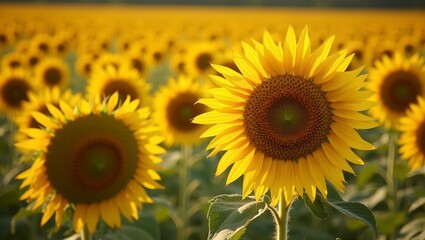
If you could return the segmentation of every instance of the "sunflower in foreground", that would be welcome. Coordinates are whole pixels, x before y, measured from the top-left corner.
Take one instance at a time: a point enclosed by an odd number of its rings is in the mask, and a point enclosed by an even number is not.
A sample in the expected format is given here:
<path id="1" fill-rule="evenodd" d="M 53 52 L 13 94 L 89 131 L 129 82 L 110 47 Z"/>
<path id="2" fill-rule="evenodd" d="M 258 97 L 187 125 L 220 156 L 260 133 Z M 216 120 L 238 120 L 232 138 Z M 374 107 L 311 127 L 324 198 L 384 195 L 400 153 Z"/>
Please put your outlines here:
<path id="1" fill-rule="evenodd" d="M 100 218 L 109 226 L 114 228 L 121 226 L 121 220 L 120 213 L 129 220 L 138 219 L 138 210 L 145 202 L 153 202 L 146 192 L 144 188 L 155 189 L 163 188 L 157 182 L 160 178 L 156 171 L 156 164 L 162 160 L 154 154 L 164 153 L 164 149 L 158 146 L 162 138 L 156 135 L 157 129 L 148 118 L 150 111 L 146 108 L 136 110 L 138 104 L 138 100 L 131 101 L 129 97 L 118 107 L 119 96 L 116 92 L 108 99 L 101 102 L 94 101 L 90 103 L 82 99 L 73 110 L 65 101 L 59 101 L 59 108 L 51 104 L 46 106 L 53 117 L 49 117 L 40 112 L 32 112 L 33 117 L 45 128 L 29 128 L 20 130 L 31 138 L 17 143 L 16 147 L 33 151 L 38 154 L 34 162 L 30 168 L 16 177 L 23 180 L 21 187 L 26 189 L 20 199 L 32 202 L 32 210 L 42 208 L 43 215 L 41 221 L 42 226 L 55 214 L 56 226 L 61 226 L 63 213 L 69 208 L 73 208 L 73 222 L 74 230 L 79 233 L 86 225 L 91 234 L 95 231 Z"/>
<path id="2" fill-rule="evenodd" d="M 153 116 L 155 120 L 159 125 L 165 137 L 164 143 L 170 146 L 174 144 L 194 144 L 198 142 L 201 134 L 206 130 L 207 126 L 198 125 L 191 122 L 194 117 L 207 111 L 206 107 L 199 104 L 195 104 L 199 98 L 207 97 L 206 92 L 209 86 L 207 83 L 201 85 L 191 78 L 183 76 L 180 76 L 177 80 L 173 79 L 169 79 L 167 86 L 161 86 L 160 88 L 154 97 L 154 112 Z"/>
<path id="3" fill-rule="evenodd" d="M 383 57 L 381 61 L 375 61 L 375 67 L 369 70 L 369 80 L 367 86 L 367 88 L 377 93 L 372 100 L 377 102 L 377 105 L 370 110 L 370 114 L 381 122 L 384 123 L 387 128 L 397 127 L 398 122 L 401 117 L 405 116 L 410 104 L 417 102 L 417 96 L 425 96 L 425 68 L 424 59 L 417 54 L 407 58 L 402 52 L 396 52 L 393 58 L 386 56 Z"/>
<path id="4" fill-rule="evenodd" d="M 399 129 L 401 133 L 398 143 L 400 147 L 399 151 L 401 155 L 401 158 L 408 161 L 408 164 L 411 170 L 416 170 L 422 167 L 425 163 L 425 101 L 423 97 L 418 97 L 417 104 L 412 104 L 407 112 L 406 116 L 400 119 L 400 124 Z"/>
<path id="5" fill-rule="evenodd" d="M 255 47 L 243 42 L 244 55 L 236 54 L 234 60 L 241 73 L 232 70 L 224 66 L 214 65 L 212 66 L 225 77 L 211 76 L 219 87 L 208 91 L 213 97 L 199 100 L 213 110 L 196 117 L 193 122 L 201 124 L 216 124 L 203 133 L 202 137 L 215 136 L 206 149 L 214 149 L 210 156 L 222 150 L 226 151 L 218 163 L 216 175 L 223 173 L 229 166 L 233 164 L 227 179 L 227 185 L 244 175 L 242 194 L 244 198 L 253 191 L 257 200 L 270 190 L 273 205 L 284 200 L 288 206 L 294 196 L 306 194 L 313 202 L 318 188 L 325 197 L 327 193 L 325 178 L 340 191 L 344 190 L 344 178 L 343 171 L 354 173 L 347 161 L 361 165 L 365 163 L 350 149 L 372 150 L 374 146 L 362 139 L 355 129 L 365 129 L 376 127 L 377 123 L 372 118 L 358 112 L 371 108 L 374 104 L 368 100 L 374 93 L 362 89 L 366 75 L 359 75 L 361 68 L 351 71 L 345 71 L 354 55 L 346 56 L 346 49 L 329 56 L 334 37 L 330 37 L 316 50 L 312 52 L 307 26 L 302 31 L 298 42 L 293 29 L 289 27 L 284 44 L 274 42 L 267 31 L 263 36 L 263 43 L 253 41 Z"/>

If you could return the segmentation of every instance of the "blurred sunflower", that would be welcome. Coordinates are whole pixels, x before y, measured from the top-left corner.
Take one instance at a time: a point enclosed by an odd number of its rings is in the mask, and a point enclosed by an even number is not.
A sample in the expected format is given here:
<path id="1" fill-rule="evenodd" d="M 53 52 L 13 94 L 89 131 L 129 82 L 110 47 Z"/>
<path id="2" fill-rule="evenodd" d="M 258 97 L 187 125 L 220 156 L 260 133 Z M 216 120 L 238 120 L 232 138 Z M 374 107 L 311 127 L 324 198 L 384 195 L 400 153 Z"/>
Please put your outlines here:
<path id="1" fill-rule="evenodd" d="M 130 67 L 138 71 L 138 72 L 141 76 L 145 76 L 149 73 L 150 67 L 148 64 L 148 62 L 142 54 L 134 52 L 129 52 L 124 55 L 124 58 L 127 58 L 129 63 Z"/>
<path id="2" fill-rule="evenodd" d="M 34 72 L 35 70 L 35 82 L 37 82 L 38 86 L 42 88 L 46 88 L 59 87 L 63 89 L 69 86 L 69 71 L 68 66 L 62 59 L 54 57 L 46 57 L 41 60 L 36 66 Z"/>
<path id="3" fill-rule="evenodd" d="M 186 144 L 188 145 L 198 143 L 200 142 L 199 138 L 202 133 L 206 130 L 207 126 L 198 125 L 191 122 L 194 117 L 207 111 L 205 106 L 198 104 L 195 105 L 199 98 L 206 97 L 206 92 L 209 87 L 207 83 L 201 85 L 190 78 L 180 75 L 179 79 L 169 79 L 167 86 L 161 86 L 160 88 L 154 97 L 154 111 L 153 116 L 155 120 L 159 125 L 165 138 L 164 143 L 170 146 L 174 144 Z"/>
<path id="4" fill-rule="evenodd" d="M 131 66 L 130 60 L 126 57 L 122 55 L 116 54 L 107 53 L 103 53 L 98 57 L 93 65 L 94 68 L 101 68 L 105 70 L 110 66 L 112 66 L 116 69 L 122 68 L 123 67 L 127 67 Z"/>
<path id="5" fill-rule="evenodd" d="M 25 65 L 29 66 L 31 68 L 35 68 L 35 67 L 41 60 L 44 56 L 44 54 L 39 51 L 35 50 L 30 50 L 24 55 L 25 61 Z"/>
<path id="6" fill-rule="evenodd" d="M 32 48 L 42 52 L 45 53 L 45 54 L 50 52 L 51 50 L 51 42 L 52 40 L 50 36 L 46 34 L 38 34 L 31 39 L 30 46 Z"/>
<path id="7" fill-rule="evenodd" d="M 26 66 L 25 61 L 24 55 L 16 52 L 14 52 L 6 55 L 2 56 L 1 61 L 1 67 L 2 69 L 7 68 L 21 68 Z"/>
<path id="8" fill-rule="evenodd" d="M 93 70 L 93 64 L 96 60 L 96 56 L 92 54 L 90 54 L 86 53 L 88 54 L 83 54 L 79 55 L 76 61 L 75 65 L 75 69 L 78 74 L 82 77 L 87 78 L 85 79 L 89 78 Z"/>
<path id="9" fill-rule="evenodd" d="M 425 96 L 425 68 L 424 59 L 417 54 L 407 58 L 402 52 L 396 52 L 395 56 L 392 58 L 385 56 L 380 61 L 376 61 L 374 68 L 369 69 L 369 80 L 366 86 L 369 89 L 377 93 L 372 99 L 378 103 L 375 107 L 370 109 L 370 114 L 381 122 L 388 128 L 396 127 L 399 118 L 405 116 L 406 111 L 411 103 L 416 103 L 418 96 Z"/>
<path id="10" fill-rule="evenodd" d="M 86 225 L 91 234 L 95 231 L 100 218 L 109 226 L 114 228 L 121 226 L 121 220 L 120 213 L 129 220 L 138 219 L 138 209 L 144 202 L 152 202 L 144 188 L 155 189 L 163 188 L 157 182 L 160 178 L 156 171 L 156 164 L 162 160 L 154 154 L 164 153 L 164 149 L 158 146 L 161 140 L 156 134 L 157 128 L 153 126 L 149 120 L 149 110 L 145 108 L 137 110 L 138 100 L 130 101 L 129 96 L 119 107 L 118 102 L 119 97 L 116 92 L 108 100 L 100 102 L 96 101 L 89 103 L 83 99 L 74 109 L 61 100 L 58 108 L 49 103 L 47 107 L 53 117 L 49 117 L 39 112 L 32 112 L 33 117 L 46 128 L 30 128 L 21 130 L 31 138 L 17 143 L 16 147 L 38 152 L 38 156 L 30 168 L 16 177 L 23 180 L 21 187 L 26 189 L 20 199 L 33 203 L 31 209 L 41 208 L 43 213 L 40 225 L 44 225 L 55 213 L 56 226 L 60 226 L 62 222 L 62 216 L 67 209 L 74 208 L 73 217 L 74 230 L 79 233 Z"/>
<path id="11" fill-rule="evenodd" d="M 51 43 L 52 47 L 52 51 L 55 55 L 59 56 L 63 56 L 68 52 L 70 48 L 69 39 L 68 35 L 64 32 L 60 32 L 53 36 Z"/>
<path id="12" fill-rule="evenodd" d="M 211 62 L 215 62 L 215 52 L 218 51 L 221 46 L 217 43 L 205 42 L 201 42 L 196 44 L 192 47 L 187 49 L 187 53 L 185 54 L 186 60 L 185 62 L 188 75 L 195 78 L 202 75 L 205 76 L 214 72 L 214 70 L 211 66 Z"/>
<path id="13" fill-rule="evenodd" d="M 14 69 L 6 68 L 1 71 L 0 78 L 0 111 L 7 113 L 14 113 L 18 111 L 22 110 L 23 103 L 28 100 L 28 96 L 29 92 L 34 90 L 33 86 L 29 79 L 28 71 L 21 68 Z"/>
<path id="14" fill-rule="evenodd" d="M 172 54 L 170 61 L 170 67 L 173 72 L 179 75 L 187 75 L 186 64 L 187 66 L 186 62 L 185 53 L 182 53 L 176 52 Z"/>
<path id="15" fill-rule="evenodd" d="M 244 198 L 253 191 L 257 200 L 270 190 L 273 204 L 277 204 L 280 199 L 289 204 L 294 196 L 306 193 L 311 200 L 315 200 L 317 188 L 325 197 L 327 193 L 325 178 L 339 190 L 343 191 L 345 181 L 343 171 L 354 173 L 347 161 L 361 165 L 365 163 L 350 149 L 372 150 L 374 146 L 362 139 L 355 129 L 366 129 L 378 126 L 373 119 L 358 112 L 369 109 L 374 103 L 367 101 L 374 93 L 360 90 L 365 80 L 365 75 L 358 76 L 362 68 L 351 71 L 345 71 L 354 55 L 346 56 L 346 49 L 328 56 L 334 37 L 326 39 L 320 47 L 311 53 L 311 46 L 307 27 L 302 30 L 299 40 L 297 41 L 293 28 L 289 26 L 284 44 L 274 42 L 267 31 L 263 36 L 263 43 L 254 41 L 255 48 L 243 42 L 244 55 L 235 54 L 234 60 L 242 74 L 222 66 L 214 65 L 215 69 L 225 77 L 211 76 L 219 87 L 209 91 L 213 98 L 207 98 L 197 101 L 208 106 L 214 110 L 195 117 L 194 123 L 215 125 L 208 129 L 201 137 L 215 136 L 206 149 L 214 149 L 210 156 L 222 150 L 226 151 L 219 162 L 216 173 L 218 175 L 233 164 L 227 179 L 227 185 L 244 175 L 242 193 Z"/>
<path id="16" fill-rule="evenodd" d="M 425 101 L 422 97 L 418 97 L 417 104 L 412 104 L 407 112 L 406 116 L 400 119 L 400 123 L 399 130 L 401 131 L 401 135 L 397 143 L 400 145 L 399 151 L 401 155 L 401 158 L 408 161 L 408 164 L 411 170 L 416 170 L 422 167 L 425 163 Z"/>
<path id="17" fill-rule="evenodd" d="M 28 92 L 28 101 L 23 102 L 22 107 L 22 111 L 16 116 L 14 120 L 19 129 L 33 128 L 37 128 L 41 127 L 40 123 L 36 119 L 32 117 L 31 112 L 36 111 L 42 113 L 47 116 L 51 116 L 46 104 L 49 104 L 59 108 L 59 101 L 62 100 L 72 107 L 74 106 L 81 97 L 80 94 L 72 94 L 72 91 L 68 89 L 63 92 L 57 87 L 51 88 L 44 88 L 39 91 L 35 92 Z M 16 141 L 20 141 L 24 140 L 27 136 L 21 132 L 17 132 Z"/>
<path id="18" fill-rule="evenodd" d="M 117 69 L 111 66 L 110 66 L 105 69 L 97 68 L 89 80 L 87 88 L 87 92 L 90 98 L 92 97 L 101 98 L 106 97 L 111 95 L 115 92 L 118 92 L 121 103 L 128 95 L 131 100 L 139 99 L 141 106 L 148 106 L 150 103 L 150 97 L 149 93 L 151 85 L 144 80 L 136 70 L 129 68 L 124 68 L 124 67 Z"/>

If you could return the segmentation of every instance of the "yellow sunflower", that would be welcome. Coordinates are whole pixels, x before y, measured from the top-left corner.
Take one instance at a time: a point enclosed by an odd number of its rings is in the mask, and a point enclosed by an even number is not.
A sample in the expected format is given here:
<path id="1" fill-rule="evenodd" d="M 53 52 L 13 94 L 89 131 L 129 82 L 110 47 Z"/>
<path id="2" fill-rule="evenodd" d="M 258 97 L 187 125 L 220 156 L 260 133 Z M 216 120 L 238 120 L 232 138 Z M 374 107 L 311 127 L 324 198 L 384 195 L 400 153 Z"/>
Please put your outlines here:
<path id="1" fill-rule="evenodd" d="M 311 53 L 311 45 L 307 26 L 302 31 L 298 42 L 293 29 L 289 26 L 284 44 L 274 42 L 267 30 L 263 36 L 263 43 L 253 41 L 254 47 L 243 42 L 244 55 L 236 54 L 234 60 L 241 73 L 232 70 L 224 66 L 214 65 L 212 66 L 225 77 L 211 76 L 219 87 L 208 91 L 214 97 L 202 99 L 198 101 L 214 110 L 195 117 L 193 122 L 201 124 L 215 124 L 200 137 L 215 137 L 206 149 L 214 149 L 210 156 L 222 150 L 226 151 L 219 162 L 216 173 L 220 174 L 233 164 L 227 179 L 227 185 L 244 175 L 242 193 L 244 198 L 253 191 L 257 200 L 270 190 L 273 205 L 281 199 L 289 204 L 294 196 L 306 193 L 311 200 L 315 199 L 317 188 L 325 197 L 327 193 L 325 178 L 340 191 L 344 190 L 344 178 L 343 171 L 354 173 L 347 161 L 361 165 L 365 163 L 350 149 L 372 150 L 374 146 L 362 139 L 355 129 L 366 129 L 378 126 L 373 119 L 358 112 L 371 108 L 374 104 L 368 100 L 374 93 L 362 89 L 366 75 L 359 75 L 361 68 L 351 71 L 345 71 L 354 55 L 346 56 L 346 49 L 329 56 L 334 37 L 330 37 L 317 49 Z"/>
<path id="2" fill-rule="evenodd" d="M 215 61 L 216 55 L 215 57 L 215 52 L 218 51 L 221 46 L 217 43 L 205 42 L 201 42 L 196 44 L 192 47 L 187 49 L 187 53 L 185 54 L 186 60 L 185 62 L 188 75 L 192 77 L 204 76 L 213 73 L 214 69 L 211 67 L 211 63 Z"/>
<path id="3" fill-rule="evenodd" d="M 19 68 L 26 67 L 24 55 L 19 53 L 13 52 L 14 53 L 10 53 L 4 56 L 2 56 L 1 61 L 1 67 L 2 69 L 7 68 Z"/>
<path id="4" fill-rule="evenodd" d="M 425 163 L 425 101 L 423 97 L 418 97 L 417 104 L 412 104 L 407 112 L 406 116 L 401 118 L 400 121 L 399 130 L 401 131 L 401 135 L 397 143 L 400 145 L 399 151 L 401 155 L 401 158 L 408 161 L 408 164 L 411 170 L 416 170 L 422 167 Z"/>
<path id="5" fill-rule="evenodd" d="M 180 75 L 179 79 L 169 79 L 167 86 L 161 86 L 157 93 L 155 94 L 153 104 L 154 111 L 153 116 L 163 133 L 165 138 L 164 143 L 170 146 L 174 144 L 194 144 L 199 142 L 199 136 L 206 130 L 207 126 L 198 125 L 191 122 L 194 117 L 207 111 L 205 106 L 198 104 L 195 105 L 199 98 L 206 97 L 206 90 L 208 89 L 209 85 L 205 83 L 201 85 L 190 78 Z"/>
<path id="6" fill-rule="evenodd" d="M 28 101 L 24 101 L 22 105 L 22 111 L 16 115 L 14 120 L 17 126 L 22 129 L 29 128 L 38 128 L 41 126 L 36 119 L 32 117 L 31 112 L 35 111 L 40 112 L 48 116 L 51 116 L 46 104 L 50 104 L 56 107 L 59 107 L 59 101 L 62 100 L 72 107 L 76 104 L 77 101 L 81 98 L 80 94 L 73 94 L 71 90 L 66 90 L 63 92 L 57 87 L 52 88 L 46 88 L 36 92 L 28 92 Z M 20 141 L 24 140 L 27 136 L 19 131 L 16 137 L 16 141 Z"/>
<path id="7" fill-rule="evenodd" d="M 406 111 L 411 103 L 416 103 L 418 96 L 425 96 L 425 70 L 424 59 L 417 54 L 407 58 L 402 52 L 396 52 L 393 58 L 385 56 L 379 61 L 375 61 L 375 67 L 369 69 L 369 80 L 367 86 L 368 89 L 377 93 L 373 98 L 378 104 L 370 110 L 370 114 L 381 121 L 388 128 L 396 127 L 399 118 L 405 116 Z"/>
<path id="8" fill-rule="evenodd" d="M 34 71 L 35 73 L 35 81 L 39 87 L 44 88 L 50 88 L 58 86 L 62 89 L 68 87 L 69 83 L 69 75 L 70 75 L 69 71 L 68 66 L 62 59 L 54 57 L 47 57 L 42 59 L 36 66 Z"/>
<path id="9" fill-rule="evenodd" d="M 28 71 L 21 68 L 14 69 L 6 68 L 1 71 L 0 78 L 0 111 L 7 113 L 11 113 L 16 112 L 21 110 L 24 102 L 28 100 L 28 92 L 35 90 L 32 84 L 29 80 Z"/>
<path id="10" fill-rule="evenodd" d="M 165 150 L 157 145 L 162 139 L 156 135 L 157 128 L 148 119 L 150 111 L 146 108 L 137 110 L 138 100 L 131 101 L 129 97 L 119 106 L 119 96 L 116 92 L 109 99 L 101 102 L 97 101 L 89 102 L 81 100 L 74 109 L 61 100 L 58 108 L 51 104 L 46 106 L 53 117 L 49 117 L 40 112 L 32 112 L 32 116 L 45 128 L 33 128 L 21 129 L 30 139 L 16 143 L 16 147 L 33 151 L 38 154 L 32 166 L 16 177 L 23 180 L 21 187 L 27 189 L 19 199 L 33 203 L 32 210 L 41 208 L 43 213 L 40 225 L 44 225 L 55 213 L 56 226 L 60 226 L 64 212 L 73 207 L 73 224 L 75 232 L 80 232 L 86 225 L 90 233 L 94 232 L 100 219 L 113 228 L 121 226 L 121 214 L 129 220 L 138 219 L 138 209 L 143 203 L 152 201 L 145 191 L 145 188 L 154 189 L 163 188 L 157 182 L 160 178 L 156 171 L 156 164 L 162 160 L 154 154 L 164 153 Z"/>
<path id="11" fill-rule="evenodd" d="M 116 69 L 109 65 L 106 69 L 100 68 L 96 68 L 94 72 L 89 80 L 87 88 L 87 92 L 90 97 L 94 97 L 101 98 L 106 97 L 111 95 L 115 92 L 119 93 L 120 100 L 123 101 L 128 96 L 130 96 L 131 100 L 139 99 L 141 106 L 148 106 L 150 103 L 150 97 L 149 93 L 151 85 L 144 80 L 140 75 L 137 70 L 123 67 Z"/>
<path id="12" fill-rule="evenodd" d="M 49 35 L 45 34 L 38 34 L 31 39 L 30 46 L 34 49 L 40 51 L 44 53 L 49 53 L 51 50 L 52 45 L 51 43 L 52 39 Z"/>
<path id="13" fill-rule="evenodd" d="M 82 77 L 86 78 L 86 79 L 90 77 L 92 72 L 93 72 L 93 64 L 96 60 L 96 55 L 90 54 L 82 54 L 78 56 L 78 57 L 75 64 L 75 69 L 78 74 Z"/>

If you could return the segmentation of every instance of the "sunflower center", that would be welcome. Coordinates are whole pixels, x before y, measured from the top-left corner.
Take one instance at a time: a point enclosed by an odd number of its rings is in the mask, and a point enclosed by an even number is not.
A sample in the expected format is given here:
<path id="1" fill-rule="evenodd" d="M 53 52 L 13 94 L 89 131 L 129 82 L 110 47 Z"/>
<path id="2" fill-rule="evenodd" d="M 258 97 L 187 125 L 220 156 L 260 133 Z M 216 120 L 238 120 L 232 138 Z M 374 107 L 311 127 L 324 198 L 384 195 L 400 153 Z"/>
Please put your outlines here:
<path id="1" fill-rule="evenodd" d="M 207 70 L 210 66 L 210 63 L 212 59 L 211 54 L 207 53 L 202 53 L 198 55 L 195 61 L 196 61 L 196 65 L 199 70 L 203 71 Z"/>
<path id="2" fill-rule="evenodd" d="M 142 73 L 144 69 L 144 66 L 142 61 L 138 59 L 134 58 L 132 59 L 131 60 L 131 61 L 133 68 L 137 70 L 140 73 Z"/>
<path id="3" fill-rule="evenodd" d="M 106 187 L 111 183 L 113 183 L 120 174 L 119 169 L 123 166 L 120 166 L 122 162 L 122 155 L 120 151 L 120 147 L 115 144 L 116 143 L 106 141 L 101 139 L 97 139 L 80 148 L 76 156 L 77 156 L 74 168 L 76 179 L 81 186 L 94 189 Z"/>
<path id="4" fill-rule="evenodd" d="M 138 94 L 136 90 L 132 85 L 125 81 L 119 79 L 115 79 L 110 81 L 104 86 L 103 94 L 104 92 L 105 96 L 109 96 L 113 94 L 118 91 L 119 96 L 119 100 L 123 103 L 126 98 L 128 94 L 129 95 L 132 101 L 133 100 L 138 98 Z"/>
<path id="5" fill-rule="evenodd" d="M 45 83 L 49 86 L 54 86 L 59 84 L 61 80 L 61 72 L 57 68 L 51 67 L 47 69 L 46 69 L 44 73 L 44 77 Z"/>
<path id="6" fill-rule="evenodd" d="M 322 143 L 327 142 L 327 136 L 330 131 L 330 126 L 332 122 L 332 108 L 326 98 L 326 92 L 324 92 L 310 79 L 306 79 L 302 77 L 288 74 L 283 75 L 278 75 L 268 79 L 256 87 L 246 103 L 244 114 L 244 122 L 247 135 L 253 145 L 267 156 L 277 159 L 296 161 L 300 158 L 305 157 L 318 149 Z"/>
<path id="7" fill-rule="evenodd" d="M 48 147 L 46 154 L 46 170 L 49 181 L 55 190 L 71 202 L 76 203 L 93 203 L 108 199 L 114 196 L 123 190 L 134 176 L 138 160 L 138 143 L 132 131 L 121 121 L 109 115 L 87 115 L 65 124 L 62 128 L 57 130 Z"/>
<path id="8" fill-rule="evenodd" d="M 1 96 L 4 102 L 9 106 L 13 108 L 17 108 L 21 107 L 23 101 L 28 101 L 28 96 L 27 94 L 30 89 L 30 87 L 28 83 L 24 80 L 19 78 L 13 78 L 15 77 L 8 79 L 1 89 Z"/>
<path id="9" fill-rule="evenodd" d="M 389 74 L 385 79 L 381 87 L 382 97 L 383 102 L 387 106 L 392 110 L 398 112 L 404 112 L 408 108 L 411 103 L 416 103 L 417 101 L 416 97 L 422 94 L 422 86 L 420 81 L 417 76 L 410 72 L 402 70 L 398 70 Z"/>
<path id="10" fill-rule="evenodd" d="M 199 125 L 192 123 L 192 119 L 199 114 L 204 113 L 206 109 L 203 105 L 199 104 L 195 104 L 198 99 L 197 95 L 190 93 L 182 93 L 173 98 L 167 107 L 167 119 L 171 126 L 178 130 L 185 131 L 190 131 L 199 127 Z"/>

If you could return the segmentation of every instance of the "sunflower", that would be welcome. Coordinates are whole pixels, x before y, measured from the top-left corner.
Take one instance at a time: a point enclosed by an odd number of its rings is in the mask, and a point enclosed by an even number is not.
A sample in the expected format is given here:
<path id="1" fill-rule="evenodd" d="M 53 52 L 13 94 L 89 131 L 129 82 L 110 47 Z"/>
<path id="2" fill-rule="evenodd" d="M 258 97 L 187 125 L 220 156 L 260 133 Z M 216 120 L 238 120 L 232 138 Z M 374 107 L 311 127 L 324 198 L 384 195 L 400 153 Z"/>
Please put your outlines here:
<path id="1" fill-rule="evenodd" d="M 406 111 L 411 103 L 416 103 L 418 96 L 425 96 L 425 70 L 424 59 L 417 54 L 407 58 L 402 52 L 396 52 L 395 56 L 392 58 L 385 56 L 379 61 L 375 61 L 375 67 L 369 70 L 369 80 L 367 86 L 367 88 L 377 93 L 373 98 L 378 104 L 370 110 L 370 114 L 381 121 L 388 128 L 396 127 L 399 118 L 405 116 Z"/>
<path id="2" fill-rule="evenodd" d="M 22 105 L 22 111 L 18 114 L 16 116 L 14 120 L 17 126 L 22 129 L 29 128 L 38 128 L 41 126 L 36 119 L 32 117 L 31 112 L 35 111 L 40 112 L 48 116 L 51 116 L 47 106 L 49 104 L 59 108 L 59 101 L 62 100 L 72 107 L 76 104 L 77 101 L 81 98 L 80 94 L 72 94 L 72 91 L 68 89 L 63 92 L 57 87 L 51 88 L 44 88 L 39 91 L 35 92 L 28 92 L 28 101 L 24 101 Z M 18 132 L 16 137 L 16 141 L 20 141 L 25 139 L 26 135 L 20 132 Z"/>
<path id="3" fill-rule="evenodd" d="M 79 55 L 76 61 L 75 65 L 75 69 L 79 76 L 86 78 L 89 78 L 91 74 L 93 71 L 93 62 L 97 61 L 96 60 L 96 55 L 90 54 L 86 53 L 88 54 L 85 54 Z"/>
<path id="4" fill-rule="evenodd" d="M 109 65 L 106 69 L 100 68 L 96 68 L 94 72 L 89 80 L 87 88 L 87 92 L 90 97 L 94 97 L 101 98 L 112 95 L 114 92 L 118 92 L 120 100 L 123 101 L 128 96 L 130 96 L 131 100 L 139 99 L 141 106 L 148 106 L 150 103 L 150 97 L 149 93 L 151 85 L 144 80 L 140 75 L 137 70 L 132 69 L 123 67 L 116 69 Z"/>
<path id="5" fill-rule="evenodd" d="M 73 217 L 74 230 L 79 233 L 86 225 L 91 234 L 95 231 L 100 218 L 109 226 L 114 228 L 121 226 L 121 220 L 120 213 L 129 220 L 138 219 L 138 209 L 143 203 L 152 201 L 145 191 L 145 188 L 154 189 L 163 188 L 157 182 L 160 178 L 156 171 L 156 164 L 162 160 L 154 154 L 164 153 L 164 149 L 158 146 L 161 140 L 156 134 L 157 128 L 148 120 L 149 110 L 145 108 L 136 110 L 138 104 L 138 100 L 131 101 L 129 97 L 118 107 L 119 94 L 115 93 L 109 99 L 101 102 L 97 101 L 89 102 L 82 100 L 73 108 L 61 100 L 58 108 L 51 104 L 46 105 L 53 118 L 39 112 L 33 112 L 32 116 L 45 128 L 34 128 L 20 129 L 31 138 L 15 144 L 19 148 L 34 151 L 37 157 L 31 167 L 16 177 L 23 180 L 21 187 L 26 189 L 20 199 L 33 203 L 32 210 L 41 208 L 43 213 L 40 225 L 44 225 L 55 213 L 56 226 L 60 226 L 62 222 L 62 216 L 67 209 L 74 208 Z"/>
<path id="6" fill-rule="evenodd" d="M 45 87 L 50 88 L 57 86 L 63 89 L 69 86 L 69 71 L 68 66 L 62 59 L 54 57 L 46 57 L 41 60 L 36 66 L 34 72 L 35 70 L 35 80 L 41 88 Z"/>
<path id="7" fill-rule="evenodd" d="M 19 53 L 13 52 L 15 53 L 10 53 L 2 57 L 1 62 L 1 67 L 2 69 L 7 68 L 21 68 L 26 66 L 24 59 L 24 55 Z"/>
<path id="8" fill-rule="evenodd" d="M 93 65 L 94 68 L 101 68 L 105 70 L 108 66 L 112 66 L 116 69 L 118 69 L 122 67 L 127 67 L 131 66 L 131 64 L 130 60 L 126 57 L 122 55 L 116 54 L 107 53 L 103 53 L 98 57 Z"/>
<path id="9" fill-rule="evenodd" d="M 2 70 L 0 77 L 0 111 L 8 113 L 20 111 L 22 108 L 24 101 L 28 100 L 28 93 L 34 89 L 34 88 L 29 79 L 28 72 L 21 68 L 13 69 L 7 68 Z"/>
<path id="10" fill-rule="evenodd" d="M 180 75 L 179 79 L 169 79 L 167 86 L 161 86 L 160 88 L 154 97 L 154 112 L 153 116 L 164 134 L 166 144 L 170 146 L 174 144 L 194 144 L 199 142 L 199 136 L 206 130 L 207 126 L 198 125 L 191 122 L 194 117 L 207 111 L 207 109 L 204 105 L 195 104 L 199 98 L 206 97 L 206 91 L 209 86 L 207 83 L 201 85 L 190 78 Z"/>
<path id="11" fill-rule="evenodd" d="M 412 104 L 407 112 L 406 116 L 401 118 L 400 121 L 399 130 L 401 131 L 401 135 L 397 143 L 400 145 L 399 151 L 401 155 L 401 158 L 408 161 L 408 164 L 411 170 L 416 170 L 422 167 L 425 163 L 425 101 L 423 97 L 418 97 L 417 104 Z"/>
<path id="12" fill-rule="evenodd" d="M 241 74 L 226 67 L 218 65 L 212 66 L 225 77 L 211 76 L 219 87 L 209 91 L 213 97 L 198 100 L 214 110 L 195 117 L 194 123 L 215 125 L 203 133 L 201 137 L 215 137 L 206 149 L 213 149 L 211 156 L 222 150 L 226 151 L 219 161 L 216 173 L 218 175 L 233 164 L 227 179 L 227 185 L 244 175 L 242 193 L 244 198 L 253 191 L 257 200 L 270 190 L 273 205 L 281 199 L 289 204 L 294 196 L 306 193 L 311 200 L 315 199 L 317 188 L 325 197 L 327 193 L 325 178 L 339 190 L 343 191 L 345 182 L 343 171 L 354 173 L 348 162 L 363 165 L 363 161 L 350 149 L 374 150 L 374 146 L 362 139 L 355 129 L 366 129 L 378 126 L 373 119 L 358 112 L 368 109 L 374 104 L 368 101 L 373 92 L 361 90 L 366 75 L 359 75 L 361 68 L 351 71 L 345 71 L 354 55 L 346 56 L 346 49 L 328 56 L 334 38 L 330 37 L 316 50 L 311 53 L 311 45 L 307 27 L 303 28 L 298 43 L 293 28 L 289 26 L 284 44 L 274 42 L 267 30 L 263 36 L 263 43 L 253 41 L 255 47 L 243 42 L 244 55 L 236 54 L 234 60 Z"/>
<path id="13" fill-rule="evenodd" d="M 36 50 L 40 51 L 44 53 L 49 53 L 51 50 L 51 43 L 52 39 L 49 35 L 43 34 L 39 34 L 32 38 L 30 43 L 32 48 Z"/>
<path id="14" fill-rule="evenodd" d="M 215 62 L 215 52 L 219 50 L 220 46 L 219 44 L 207 42 L 201 42 L 196 44 L 192 47 L 187 49 L 186 58 L 186 68 L 189 76 L 193 77 L 204 76 L 210 74 L 214 72 L 214 70 L 211 66 L 210 62 Z"/>

